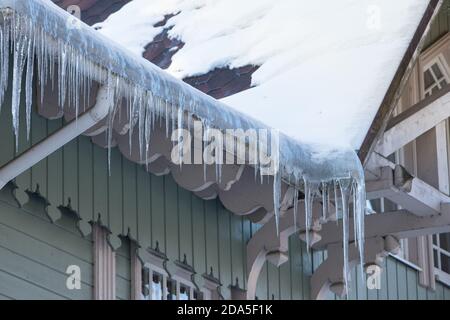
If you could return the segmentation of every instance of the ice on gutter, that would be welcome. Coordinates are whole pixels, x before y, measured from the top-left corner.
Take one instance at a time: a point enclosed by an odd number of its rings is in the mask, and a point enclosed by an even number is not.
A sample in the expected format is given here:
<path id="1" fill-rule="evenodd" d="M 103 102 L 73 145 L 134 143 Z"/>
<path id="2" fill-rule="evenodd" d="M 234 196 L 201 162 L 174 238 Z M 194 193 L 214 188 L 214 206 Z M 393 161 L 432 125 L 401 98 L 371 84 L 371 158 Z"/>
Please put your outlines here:
<path id="1" fill-rule="evenodd" d="M 67 100 L 77 113 L 83 99 L 79 92 L 87 93 L 94 80 L 108 87 L 111 100 L 118 102 L 111 106 L 108 117 L 109 127 L 109 142 L 112 138 L 112 124 L 122 99 L 126 99 L 130 117 L 130 128 L 138 130 L 141 155 L 144 160 L 151 145 L 150 133 L 156 121 L 163 119 L 173 129 L 187 126 L 185 119 L 199 118 L 206 129 L 213 128 L 221 130 L 234 129 L 272 129 L 261 122 L 243 114 L 208 96 L 166 73 L 146 60 L 135 56 L 84 24 L 71 24 L 73 18 L 50 2 L 39 0 L 0 0 L 0 50 L 2 71 L 0 77 L 0 98 L 3 99 L 8 83 L 12 80 L 13 94 L 11 108 L 16 139 L 19 131 L 19 114 L 21 83 L 25 76 L 26 106 L 28 127 L 31 113 L 32 71 L 35 63 L 39 83 L 42 91 L 48 79 L 58 78 L 59 103 L 62 107 Z M 278 148 L 270 152 L 278 152 L 279 168 L 274 177 L 274 215 L 278 218 L 280 210 L 282 180 L 295 188 L 297 195 L 300 188 L 305 194 L 307 231 L 312 222 L 312 203 L 318 195 L 323 194 L 317 201 L 328 202 L 328 195 L 332 194 L 341 201 L 341 215 L 344 221 L 343 237 L 345 258 L 344 277 L 346 282 L 348 272 L 347 263 L 350 203 L 353 203 L 353 213 L 357 222 L 355 226 L 361 258 L 363 262 L 365 197 L 364 174 L 360 161 L 353 150 L 326 148 L 301 143 L 280 133 Z M 13 70 L 8 70 L 11 51 Z"/>

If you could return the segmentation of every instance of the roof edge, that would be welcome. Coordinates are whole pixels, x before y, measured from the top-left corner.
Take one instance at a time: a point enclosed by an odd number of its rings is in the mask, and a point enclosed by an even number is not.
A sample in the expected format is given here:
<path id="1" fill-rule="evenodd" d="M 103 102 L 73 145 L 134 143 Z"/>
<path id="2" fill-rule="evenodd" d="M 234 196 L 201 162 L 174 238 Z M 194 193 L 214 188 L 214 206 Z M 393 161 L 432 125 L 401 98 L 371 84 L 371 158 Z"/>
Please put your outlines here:
<path id="1" fill-rule="evenodd" d="M 376 144 L 385 130 L 391 115 L 400 98 L 402 92 L 417 60 L 424 43 L 426 34 L 430 29 L 432 23 L 442 5 L 443 0 L 430 0 L 427 8 L 403 57 L 391 83 L 385 96 L 368 131 L 359 151 L 358 155 L 364 167 L 366 165 L 370 155 L 373 151 Z"/>

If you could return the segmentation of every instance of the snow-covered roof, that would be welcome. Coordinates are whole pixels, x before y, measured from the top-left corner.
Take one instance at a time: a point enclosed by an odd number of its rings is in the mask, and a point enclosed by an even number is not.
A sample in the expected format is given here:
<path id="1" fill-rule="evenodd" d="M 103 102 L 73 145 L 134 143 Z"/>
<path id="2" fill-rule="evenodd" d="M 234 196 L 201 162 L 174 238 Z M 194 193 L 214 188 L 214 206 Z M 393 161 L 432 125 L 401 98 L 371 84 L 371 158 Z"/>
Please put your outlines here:
<path id="1" fill-rule="evenodd" d="M 97 26 L 100 32 L 121 44 L 137 55 L 142 55 L 147 45 L 165 29 L 169 29 L 168 35 L 183 42 L 184 46 L 176 52 L 167 71 L 178 78 L 200 75 L 220 67 L 238 68 L 247 65 L 261 65 L 251 78 L 255 87 L 222 100 L 228 105 L 282 131 L 299 141 L 359 149 L 419 23 L 428 5 L 428 1 L 418 0 L 324 0 L 320 1 L 298 0 L 155 0 L 150 2 L 145 0 L 133 0 Z M 174 15 L 164 24 L 157 24 L 169 15 Z"/>

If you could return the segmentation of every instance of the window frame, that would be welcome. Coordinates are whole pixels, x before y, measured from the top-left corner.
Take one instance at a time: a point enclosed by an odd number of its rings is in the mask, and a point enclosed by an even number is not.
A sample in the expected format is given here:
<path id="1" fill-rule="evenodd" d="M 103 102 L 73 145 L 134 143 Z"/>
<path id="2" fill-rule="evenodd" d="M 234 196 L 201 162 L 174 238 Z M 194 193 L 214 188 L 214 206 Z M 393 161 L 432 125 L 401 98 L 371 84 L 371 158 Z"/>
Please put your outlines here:
<path id="1" fill-rule="evenodd" d="M 432 242 L 433 258 L 436 251 L 437 260 L 435 260 L 433 265 L 436 278 L 441 282 L 442 282 L 447 285 L 450 286 L 450 273 L 447 272 L 442 269 L 441 254 L 448 257 L 450 260 L 450 252 L 442 248 L 440 244 L 440 234 L 437 234 L 433 235 L 433 244 Z M 434 239 L 436 239 L 436 243 L 435 245 Z"/>
<path id="2" fill-rule="evenodd" d="M 433 89 L 437 86 L 439 90 L 443 88 L 441 85 L 442 80 L 446 81 L 447 85 L 450 84 L 450 69 L 442 52 L 438 53 L 420 68 L 420 75 L 422 92 L 421 95 L 422 99 L 427 97 L 433 95 Z M 425 72 L 430 71 L 434 81 L 434 83 L 431 87 L 425 88 Z M 438 79 L 433 69 L 434 65 L 437 65 L 443 77 Z"/>
<path id="3" fill-rule="evenodd" d="M 144 285 L 144 279 L 145 278 L 141 277 L 140 290 L 140 300 L 152 300 L 152 293 L 153 273 L 155 272 L 163 276 L 162 283 L 162 300 L 167 300 L 167 280 L 170 276 L 167 270 L 166 265 L 168 259 L 165 254 L 160 251 L 158 242 L 155 249 L 149 248 L 141 252 L 139 256 L 142 260 L 142 264 L 140 272 L 143 273 L 144 269 L 148 269 L 149 271 L 148 283 L 147 283 L 149 291 L 148 298 L 145 297 L 142 289 Z"/>

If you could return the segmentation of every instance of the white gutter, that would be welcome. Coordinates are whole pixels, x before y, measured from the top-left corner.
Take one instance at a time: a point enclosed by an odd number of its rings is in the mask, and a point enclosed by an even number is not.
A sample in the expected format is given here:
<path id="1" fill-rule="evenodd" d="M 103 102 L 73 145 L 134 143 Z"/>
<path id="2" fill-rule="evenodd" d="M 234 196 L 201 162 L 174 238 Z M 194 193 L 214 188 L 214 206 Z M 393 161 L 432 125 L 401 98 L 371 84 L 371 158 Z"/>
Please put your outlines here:
<path id="1" fill-rule="evenodd" d="M 95 125 L 106 117 L 113 104 L 113 98 L 106 86 L 101 86 L 97 94 L 96 104 L 90 109 L 77 118 L 42 141 L 33 146 L 14 159 L 9 162 L 0 168 L 0 190 L 10 181 L 39 162 Z"/>

